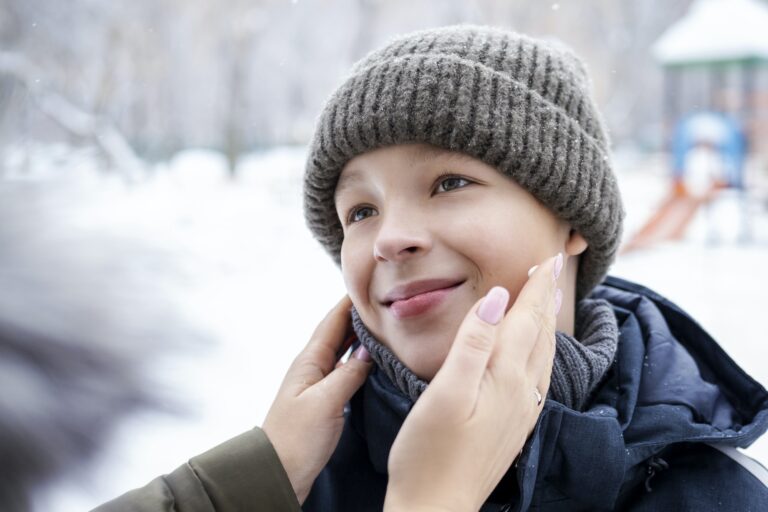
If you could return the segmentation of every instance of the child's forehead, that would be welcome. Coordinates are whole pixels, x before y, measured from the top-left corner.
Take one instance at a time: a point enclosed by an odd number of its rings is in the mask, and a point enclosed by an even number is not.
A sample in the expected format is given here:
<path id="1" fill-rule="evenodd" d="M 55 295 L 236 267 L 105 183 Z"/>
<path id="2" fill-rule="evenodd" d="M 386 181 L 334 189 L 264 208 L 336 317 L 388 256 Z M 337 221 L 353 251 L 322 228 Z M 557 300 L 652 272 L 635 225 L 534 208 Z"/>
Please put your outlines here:
<path id="1" fill-rule="evenodd" d="M 415 143 L 413 144 L 400 144 L 378 148 L 358 155 L 347 163 L 343 168 L 336 186 L 335 195 L 337 196 L 346 189 L 365 180 L 366 169 L 379 162 L 384 162 L 396 159 L 403 159 L 409 167 L 416 167 L 433 162 L 445 163 L 449 161 L 470 161 L 475 159 L 467 154 L 428 144 Z"/>
<path id="2" fill-rule="evenodd" d="M 456 151 L 452 151 L 444 148 L 427 144 L 413 144 L 411 145 L 405 145 L 395 146 L 411 153 L 411 157 L 414 163 L 421 163 L 436 159 L 445 160 L 443 159 L 471 160 L 472 157 L 464 153 Z"/>
<path id="3" fill-rule="evenodd" d="M 423 143 L 407 143 L 380 147 L 357 155 L 346 163 L 342 169 L 334 191 L 334 202 L 338 201 L 340 197 L 359 186 L 365 187 L 371 179 L 376 180 L 376 176 L 385 173 L 394 168 L 406 168 L 414 172 L 406 174 L 410 177 L 421 176 L 433 176 L 433 170 L 447 171 L 452 166 L 457 173 L 467 172 L 470 168 L 473 175 L 489 177 L 489 172 L 494 175 L 499 174 L 499 170 L 468 154 Z"/>

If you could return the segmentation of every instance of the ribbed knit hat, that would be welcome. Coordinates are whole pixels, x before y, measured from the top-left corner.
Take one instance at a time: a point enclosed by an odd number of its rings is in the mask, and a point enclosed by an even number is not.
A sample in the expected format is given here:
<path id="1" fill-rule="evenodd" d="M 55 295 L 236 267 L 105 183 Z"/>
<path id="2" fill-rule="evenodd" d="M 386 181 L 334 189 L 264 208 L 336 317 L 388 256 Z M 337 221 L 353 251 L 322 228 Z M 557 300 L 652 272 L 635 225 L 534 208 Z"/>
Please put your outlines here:
<path id="1" fill-rule="evenodd" d="M 581 256 L 576 290 L 577 300 L 587 295 L 604 277 L 615 256 L 620 240 L 624 213 L 620 195 L 610 163 L 607 134 L 590 94 L 591 84 L 582 62 L 564 46 L 493 28 L 462 25 L 409 33 L 372 52 L 354 65 L 350 74 L 331 96 L 320 116 L 309 152 L 304 181 L 304 212 L 309 229 L 339 265 L 343 233 L 334 205 L 334 192 L 342 168 L 352 157 L 381 146 L 409 143 L 425 143 L 468 154 L 494 167 L 517 182 L 584 236 L 590 246 Z"/>

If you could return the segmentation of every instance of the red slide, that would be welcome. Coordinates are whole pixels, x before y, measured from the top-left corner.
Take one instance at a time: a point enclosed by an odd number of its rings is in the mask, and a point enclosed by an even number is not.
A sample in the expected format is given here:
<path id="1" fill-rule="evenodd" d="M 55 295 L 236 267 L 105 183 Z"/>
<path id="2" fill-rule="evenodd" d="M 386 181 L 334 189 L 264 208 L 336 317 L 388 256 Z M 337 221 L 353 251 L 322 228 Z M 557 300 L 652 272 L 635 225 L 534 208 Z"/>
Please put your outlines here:
<path id="1" fill-rule="evenodd" d="M 706 194 L 699 196 L 690 196 L 681 185 L 675 185 L 669 195 L 658 209 L 638 232 L 621 248 L 620 253 L 623 254 L 638 249 L 645 248 L 662 241 L 680 239 L 684 234 L 688 225 L 694 217 L 699 207 L 713 199 L 722 187 L 720 183 L 714 183 Z"/>

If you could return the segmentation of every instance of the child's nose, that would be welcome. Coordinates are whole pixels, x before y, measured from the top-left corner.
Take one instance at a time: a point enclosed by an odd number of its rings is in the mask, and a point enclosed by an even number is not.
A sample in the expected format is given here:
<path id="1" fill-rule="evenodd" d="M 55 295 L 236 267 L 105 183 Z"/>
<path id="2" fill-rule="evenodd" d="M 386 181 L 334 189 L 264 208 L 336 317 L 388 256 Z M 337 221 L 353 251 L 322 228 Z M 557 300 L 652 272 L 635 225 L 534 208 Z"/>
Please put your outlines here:
<path id="1" fill-rule="evenodd" d="M 380 227 L 373 245 L 373 254 L 375 259 L 380 262 L 388 261 L 393 262 L 400 262 L 426 253 L 432 248 L 432 238 L 427 228 L 419 223 L 414 217 L 403 212 L 398 214 L 390 212 L 381 221 Z"/>

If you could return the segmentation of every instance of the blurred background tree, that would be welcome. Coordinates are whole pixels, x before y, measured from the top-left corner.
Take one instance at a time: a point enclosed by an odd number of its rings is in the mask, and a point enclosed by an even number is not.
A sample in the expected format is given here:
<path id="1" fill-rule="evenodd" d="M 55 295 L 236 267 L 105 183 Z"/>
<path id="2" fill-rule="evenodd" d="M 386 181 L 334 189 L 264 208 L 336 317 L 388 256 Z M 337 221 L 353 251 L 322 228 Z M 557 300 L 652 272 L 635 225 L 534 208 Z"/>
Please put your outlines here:
<path id="1" fill-rule="evenodd" d="M 662 73 L 648 49 L 661 33 L 684 12 L 692 0 L 585 0 L 577 2 L 511 2 L 507 0 L 327 0 L 236 0 L 216 1 L 148 0 L 118 1 L 96 0 L 1 0 L 0 13 L 0 148 L 27 147 L 36 143 L 64 142 L 74 147 L 95 147 L 103 158 L 104 169 L 136 170 L 141 162 L 164 161 L 185 147 L 210 148 L 223 153 L 233 174 L 243 152 L 278 145 L 306 144 L 323 101 L 353 62 L 389 38 L 404 31 L 462 22 L 498 25 L 534 35 L 561 39 L 586 59 L 594 80 L 596 97 L 605 114 L 616 145 L 632 144 L 640 149 L 658 149 L 661 144 Z"/>

